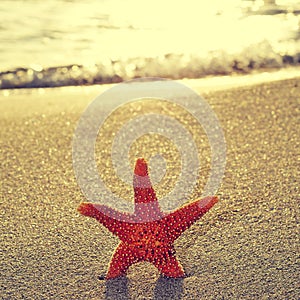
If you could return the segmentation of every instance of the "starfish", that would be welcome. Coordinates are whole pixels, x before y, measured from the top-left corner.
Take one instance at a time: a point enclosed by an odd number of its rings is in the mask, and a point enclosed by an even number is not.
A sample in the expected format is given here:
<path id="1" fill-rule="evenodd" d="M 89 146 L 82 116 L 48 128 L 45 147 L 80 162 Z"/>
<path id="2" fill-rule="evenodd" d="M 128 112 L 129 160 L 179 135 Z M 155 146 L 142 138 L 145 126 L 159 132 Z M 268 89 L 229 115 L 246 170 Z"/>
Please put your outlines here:
<path id="1" fill-rule="evenodd" d="M 104 205 L 88 202 L 82 202 L 77 210 L 83 215 L 94 218 L 102 224 L 115 235 L 119 237 L 120 242 L 115 251 L 111 260 L 107 274 L 105 279 L 109 280 L 120 276 L 124 276 L 131 265 L 138 262 L 145 261 L 152 263 L 164 276 L 176 278 L 185 276 L 184 270 L 175 255 L 174 242 L 180 235 L 202 216 L 218 201 L 217 197 L 207 197 L 201 200 L 195 201 L 180 208 L 169 214 L 164 213 L 160 208 L 156 195 L 149 178 L 147 162 L 142 157 L 136 161 L 133 179 L 134 193 L 134 214 L 120 212 L 110 207 Z"/>

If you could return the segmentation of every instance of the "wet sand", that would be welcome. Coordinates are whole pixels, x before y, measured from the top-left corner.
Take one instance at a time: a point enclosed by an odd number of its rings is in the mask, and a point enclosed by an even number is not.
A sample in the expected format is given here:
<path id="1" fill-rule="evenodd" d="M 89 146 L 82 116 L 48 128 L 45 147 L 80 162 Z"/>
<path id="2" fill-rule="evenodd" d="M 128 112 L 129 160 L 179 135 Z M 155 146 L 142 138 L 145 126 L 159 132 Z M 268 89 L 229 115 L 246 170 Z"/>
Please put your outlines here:
<path id="1" fill-rule="evenodd" d="M 212 210 L 182 235 L 175 243 L 177 255 L 187 274 L 185 279 L 168 279 L 160 277 L 157 270 L 146 262 L 131 266 L 127 277 L 107 282 L 100 279 L 105 275 L 110 258 L 118 242 L 117 238 L 94 220 L 79 215 L 76 210 L 79 203 L 85 200 L 76 182 L 72 166 L 71 145 L 76 122 L 88 103 L 106 87 L 95 88 L 57 89 L 12 92 L 8 97 L 0 96 L 0 141 L 1 169 L 0 176 L 1 198 L 1 299 L 298 299 L 300 294 L 299 279 L 300 275 L 299 236 L 299 160 L 299 116 L 300 78 L 206 93 L 204 89 L 198 88 L 218 116 L 225 134 L 227 146 L 227 161 L 225 177 L 218 193 L 220 201 Z M 193 81 L 193 88 L 197 90 L 197 81 Z"/>

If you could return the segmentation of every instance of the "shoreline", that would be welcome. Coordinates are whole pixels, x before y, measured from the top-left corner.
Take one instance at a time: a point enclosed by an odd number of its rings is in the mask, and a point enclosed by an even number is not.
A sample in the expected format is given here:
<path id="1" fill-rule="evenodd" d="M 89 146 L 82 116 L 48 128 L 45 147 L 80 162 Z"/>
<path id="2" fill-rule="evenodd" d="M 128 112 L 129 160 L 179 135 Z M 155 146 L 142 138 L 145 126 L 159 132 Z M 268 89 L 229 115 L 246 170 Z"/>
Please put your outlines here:
<path id="1" fill-rule="evenodd" d="M 292 66 L 279 69 L 264 69 L 256 70 L 252 72 L 244 74 L 219 75 L 213 76 L 213 75 L 192 79 L 184 78 L 175 80 L 191 87 L 192 88 L 201 88 L 201 90 L 209 92 L 213 91 L 230 89 L 240 87 L 284 80 L 292 79 L 300 76 L 299 67 L 293 67 Z M 7 89 L 0 89 L 0 96 L 8 97 L 9 95 L 22 94 L 43 94 L 52 91 L 59 91 L 63 93 L 74 93 L 81 90 L 85 93 L 90 93 L 94 94 L 96 89 L 99 93 L 119 83 L 102 83 L 104 84 L 85 85 L 81 85 L 54 87 L 23 88 Z"/>

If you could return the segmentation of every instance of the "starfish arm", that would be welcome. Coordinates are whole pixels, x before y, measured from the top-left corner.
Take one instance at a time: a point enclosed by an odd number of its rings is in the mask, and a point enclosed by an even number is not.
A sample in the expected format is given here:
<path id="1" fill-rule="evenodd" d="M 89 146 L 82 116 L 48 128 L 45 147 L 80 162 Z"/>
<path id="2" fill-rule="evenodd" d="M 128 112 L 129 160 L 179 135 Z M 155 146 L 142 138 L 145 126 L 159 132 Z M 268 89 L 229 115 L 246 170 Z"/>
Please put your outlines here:
<path id="1" fill-rule="evenodd" d="M 218 202 L 217 197 L 206 197 L 206 198 L 193 202 L 182 207 L 170 214 L 164 217 L 161 221 L 162 226 L 168 230 L 165 230 L 167 239 L 171 242 L 175 240 L 187 229 L 195 222 L 205 214 L 214 204 Z"/>
<path id="2" fill-rule="evenodd" d="M 175 255 L 176 254 L 168 253 L 163 259 L 159 259 L 152 261 L 152 262 L 157 269 L 164 275 L 168 277 L 177 278 L 184 277 L 185 274 L 183 268 L 177 259 Z"/>
<path id="3" fill-rule="evenodd" d="M 121 221 L 122 220 L 127 220 L 130 218 L 130 214 L 122 213 L 111 208 L 100 204 L 96 204 L 88 202 L 83 202 L 79 205 L 78 210 L 82 215 L 94 218 L 105 226 L 109 230 L 116 235 L 122 240 L 126 239 L 130 234 L 130 230 L 128 230 L 128 223 Z"/>
<path id="4" fill-rule="evenodd" d="M 125 243 L 121 242 L 118 246 L 112 258 L 110 263 L 108 272 L 106 276 L 107 280 L 119 277 L 125 275 L 129 267 L 134 263 L 138 261 L 137 257 L 136 256 L 130 248 Z"/>

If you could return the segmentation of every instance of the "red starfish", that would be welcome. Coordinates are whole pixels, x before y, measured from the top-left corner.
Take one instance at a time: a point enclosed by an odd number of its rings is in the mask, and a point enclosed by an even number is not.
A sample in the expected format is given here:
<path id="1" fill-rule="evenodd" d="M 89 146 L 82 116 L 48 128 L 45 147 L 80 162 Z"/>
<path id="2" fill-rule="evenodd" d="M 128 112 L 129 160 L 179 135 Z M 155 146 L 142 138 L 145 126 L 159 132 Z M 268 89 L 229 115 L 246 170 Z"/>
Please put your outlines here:
<path id="1" fill-rule="evenodd" d="M 138 159 L 136 163 L 133 182 L 134 188 L 135 209 L 134 214 L 122 213 L 103 205 L 84 202 L 78 207 L 78 211 L 83 215 L 95 218 L 114 234 L 119 237 L 121 241 L 112 257 L 106 279 L 110 279 L 125 275 L 129 267 L 133 264 L 142 261 L 146 261 L 150 262 L 156 266 L 160 272 L 166 276 L 175 278 L 184 276 L 184 272 L 182 267 L 175 256 L 174 241 L 188 228 L 211 208 L 218 200 L 216 197 L 207 197 L 201 200 L 195 201 L 178 209 L 170 214 L 165 214 L 161 211 L 153 188 L 152 188 L 148 173 L 147 162 L 143 159 Z"/>

